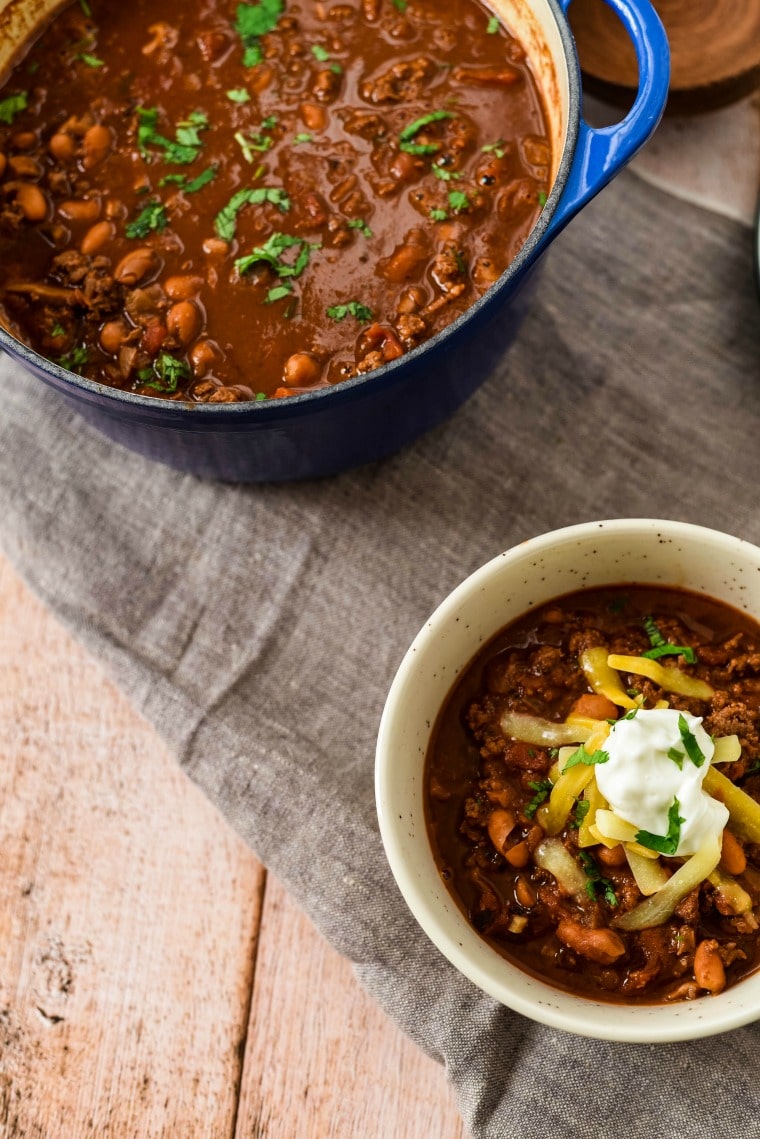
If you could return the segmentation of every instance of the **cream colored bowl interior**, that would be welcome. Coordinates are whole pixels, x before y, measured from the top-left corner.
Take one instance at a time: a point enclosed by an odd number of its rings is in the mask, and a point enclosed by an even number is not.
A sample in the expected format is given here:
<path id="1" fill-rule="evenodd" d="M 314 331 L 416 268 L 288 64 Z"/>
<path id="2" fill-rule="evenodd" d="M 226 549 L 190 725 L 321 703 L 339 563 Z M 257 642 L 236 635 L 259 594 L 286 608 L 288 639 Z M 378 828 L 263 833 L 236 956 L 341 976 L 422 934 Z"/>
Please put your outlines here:
<path id="1" fill-rule="evenodd" d="M 377 746 L 376 790 L 381 832 L 389 862 L 403 895 L 423 929 L 446 957 L 478 986 L 504 1004 L 540 1022 L 585 1035 L 620 1041 L 670 1041 L 722 1032 L 760 1017 L 760 973 L 719 995 L 671 1005 L 629 1006 L 594 1001 L 558 991 L 509 964 L 483 941 L 470 926 L 439 877 L 428 841 L 423 812 L 423 767 L 431 729 L 453 683 L 482 645 L 511 620 L 555 597 L 585 587 L 636 582 L 682 587 L 706 594 L 760 617 L 760 548 L 711 530 L 679 523 L 650 520 L 614 520 L 580 525 L 532 539 L 492 560 L 464 582 L 441 605 L 419 633 L 400 666 L 385 706 Z"/>

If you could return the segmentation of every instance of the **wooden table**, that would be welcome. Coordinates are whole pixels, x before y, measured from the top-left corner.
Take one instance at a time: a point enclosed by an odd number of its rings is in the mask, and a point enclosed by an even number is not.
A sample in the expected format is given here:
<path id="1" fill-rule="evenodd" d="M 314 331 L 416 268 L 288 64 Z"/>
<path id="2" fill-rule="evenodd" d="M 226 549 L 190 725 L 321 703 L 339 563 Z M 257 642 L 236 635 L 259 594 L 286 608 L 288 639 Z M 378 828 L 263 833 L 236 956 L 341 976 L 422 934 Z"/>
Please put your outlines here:
<path id="1" fill-rule="evenodd" d="M 105 676 L 0 558 L 0 1134 L 6 1139 L 146 1139 L 160 1136 L 181 1139 L 286 1139 L 466 1137 L 442 1070 L 414 1047 L 359 988 L 348 964 L 329 947 L 213 808 L 181 772 L 151 727 L 139 718 Z"/>

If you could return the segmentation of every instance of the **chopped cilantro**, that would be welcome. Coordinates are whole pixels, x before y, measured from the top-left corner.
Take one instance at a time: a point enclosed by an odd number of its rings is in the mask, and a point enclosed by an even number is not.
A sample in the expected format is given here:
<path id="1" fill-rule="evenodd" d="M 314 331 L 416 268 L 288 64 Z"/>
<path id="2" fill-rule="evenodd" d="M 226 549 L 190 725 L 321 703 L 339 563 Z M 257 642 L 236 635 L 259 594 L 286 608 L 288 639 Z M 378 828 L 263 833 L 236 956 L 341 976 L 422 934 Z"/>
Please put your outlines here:
<path id="1" fill-rule="evenodd" d="M 563 773 L 580 764 L 588 766 L 598 765 L 608 762 L 609 758 L 608 752 L 598 749 L 591 754 L 586 751 L 582 743 L 577 750 L 568 758 L 562 768 Z"/>
<path id="2" fill-rule="evenodd" d="M 181 173 L 172 174 L 168 174 L 160 179 L 159 185 L 175 184 L 186 193 L 191 193 L 196 192 L 215 178 L 217 171 L 215 166 L 209 167 L 196 177 L 188 181 L 186 175 Z"/>
<path id="3" fill-rule="evenodd" d="M 333 306 L 327 309 L 326 313 L 329 317 L 337 322 L 342 321 L 346 316 L 351 315 L 358 321 L 364 323 L 370 322 L 373 318 L 373 313 L 368 307 L 356 301 L 350 301 L 350 302 Z"/>
<path id="4" fill-rule="evenodd" d="M 537 195 L 538 204 L 542 209 L 546 204 L 547 200 L 547 196 L 546 191 L 540 190 Z"/>
<path id="5" fill-rule="evenodd" d="M 255 394 L 255 402 L 260 402 L 265 400 L 268 398 L 266 393 L 260 392 Z"/>
<path id="6" fill-rule="evenodd" d="M 593 901 L 601 894 L 608 905 L 614 907 L 618 905 L 618 899 L 611 881 L 603 876 L 595 860 L 589 851 L 580 851 L 578 856 L 588 880 L 585 887 L 586 892 Z"/>
<path id="7" fill-rule="evenodd" d="M 394 7 L 402 14 L 406 12 L 407 6 L 407 0 L 392 0 Z"/>
<path id="8" fill-rule="evenodd" d="M 196 159 L 202 146 L 202 141 L 198 132 L 209 127 L 207 116 L 201 111 L 194 112 L 185 120 L 179 123 L 175 133 L 175 140 L 168 139 L 157 130 L 159 112 L 158 108 L 149 108 L 137 107 L 138 126 L 137 135 L 138 146 L 144 158 L 149 159 L 150 155 L 148 147 L 153 147 L 162 150 L 165 161 L 175 164 L 189 164 Z"/>
<path id="9" fill-rule="evenodd" d="M 652 647 L 657 647 L 665 645 L 666 641 L 653 618 L 650 616 L 646 616 L 641 619 Z"/>
<path id="10" fill-rule="evenodd" d="M 13 122 L 15 116 L 28 107 L 28 96 L 26 92 L 19 92 L 19 93 L 11 95 L 0 101 L 0 122 L 9 125 Z"/>
<path id="11" fill-rule="evenodd" d="M 266 297 L 266 303 L 273 303 L 283 298 L 291 296 L 292 292 L 292 286 L 290 282 L 276 286 L 269 290 Z"/>
<path id="12" fill-rule="evenodd" d="M 81 52 L 76 58 L 80 60 L 90 67 L 96 69 L 104 66 L 104 61 L 93 55 L 86 52 Z"/>
<path id="13" fill-rule="evenodd" d="M 356 229 L 366 238 L 370 238 L 373 236 L 373 232 L 363 219 L 349 219 L 348 224 L 349 228 Z"/>
<path id="14" fill-rule="evenodd" d="M 675 763 L 680 770 L 682 771 L 685 754 L 676 747 L 672 747 L 668 749 L 667 755 L 669 759 Z"/>
<path id="15" fill-rule="evenodd" d="M 274 187 L 260 187 L 258 188 L 246 188 L 236 192 L 227 204 L 217 215 L 214 222 L 214 227 L 218 236 L 226 241 L 231 241 L 235 235 L 237 215 L 241 208 L 247 204 L 262 204 L 266 202 L 276 205 L 284 213 L 290 209 L 290 200 L 283 189 Z"/>
<path id="16" fill-rule="evenodd" d="M 431 220 L 439 222 L 447 220 L 448 214 L 446 210 L 433 208 L 429 212 L 429 216 Z"/>
<path id="17" fill-rule="evenodd" d="M 58 338 L 65 335 L 66 331 L 60 323 L 56 321 L 53 325 L 50 331 L 50 335 L 55 338 Z"/>
<path id="18" fill-rule="evenodd" d="M 471 204 L 467 194 L 462 191 L 453 190 L 448 192 L 448 199 L 451 209 L 456 213 L 460 213 L 469 209 Z"/>
<path id="19" fill-rule="evenodd" d="M 248 92 L 245 88 L 235 88 L 226 91 L 226 97 L 231 101 L 235 103 L 242 104 L 250 101 L 250 96 Z"/>
<path id="20" fill-rule="evenodd" d="M 494 16 L 489 19 L 486 30 L 488 34 L 495 34 L 499 31 L 500 25 L 499 19 Z"/>
<path id="21" fill-rule="evenodd" d="M 666 641 L 652 617 L 648 616 L 643 618 L 643 623 L 652 647 L 641 655 L 654 660 L 666 655 L 682 655 L 687 663 L 692 664 L 697 663 L 697 657 L 693 648 L 685 646 L 678 646 Z"/>
<path id="22" fill-rule="evenodd" d="M 249 47 L 245 48 L 243 58 L 243 66 L 247 68 L 251 68 L 259 64 L 263 58 L 263 52 L 257 41 Z"/>
<path id="23" fill-rule="evenodd" d="M 294 144 L 300 144 L 309 142 L 313 141 L 313 136 L 308 133 L 299 133 L 294 136 L 293 141 Z"/>
<path id="24" fill-rule="evenodd" d="M 87 18 L 91 18 L 92 14 L 91 8 L 87 0 L 79 0 L 80 6 L 82 11 Z"/>
<path id="25" fill-rule="evenodd" d="M 256 2 L 238 4 L 236 10 L 235 29 L 241 39 L 244 49 L 243 63 L 245 67 L 252 67 L 261 62 L 263 55 L 259 41 L 260 37 L 273 30 L 284 10 L 284 0 L 256 0 Z"/>
<path id="26" fill-rule="evenodd" d="M 264 245 L 256 248 L 249 254 L 235 260 L 235 266 L 241 274 L 245 272 L 258 262 L 265 262 L 282 278 L 299 277 L 308 264 L 312 250 L 321 248 L 321 245 L 311 245 L 304 239 L 275 231 L 268 239 Z M 297 248 L 296 260 L 292 263 L 283 261 L 282 256 L 286 249 Z"/>
<path id="27" fill-rule="evenodd" d="M 144 238 L 152 231 L 162 231 L 168 224 L 168 219 L 164 205 L 157 200 L 148 204 L 141 212 L 136 219 L 125 227 L 125 233 L 128 238 Z"/>
<path id="28" fill-rule="evenodd" d="M 262 120 L 262 128 L 266 130 L 270 130 L 276 126 L 278 121 L 277 117 L 274 115 L 269 115 Z"/>
<path id="29" fill-rule="evenodd" d="M 573 824 L 576 828 L 580 827 L 588 814 L 591 805 L 589 800 L 583 799 L 578 799 L 575 804 L 573 816 Z"/>
<path id="30" fill-rule="evenodd" d="M 322 45 L 314 44 L 311 48 L 311 53 L 318 62 L 326 62 L 330 57 L 329 53 Z"/>
<path id="31" fill-rule="evenodd" d="M 636 833 L 635 838 L 641 845 L 665 855 L 674 855 L 678 847 L 680 840 L 681 825 L 685 820 L 679 816 L 680 803 L 675 796 L 668 814 L 668 833 L 664 836 L 658 835 L 643 830 Z"/>
<path id="32" fill-rule="evenodd" d="M 59 358 L 58 363 L 63 367 L 73 372 L 81 373 L 81 369 L 88 361 L 88 352 L 86 347 L 81 345 L 73 348 L 70 352 L 63 355 Z"/>
<path id="33" fill-rule="evenodd" d="M 443 181 L 449 182 L 448 181 L 461 179 L 462 175 L 460 172 L 452 171 L 435 164 L 432 169 L 434 176 Z"/>
<path id="34" fill-rule="evenodd" d="M 428 125 L 439 121 L 451 119 L 456 116 L 451 112 L 445 111 L 434 111 L 415 120 L 402 129 L 399 135 L 400 141 L 399 145 L 401 150 L 415 155 L 428 154 L 433 154 L 440 150 L 440 143 L 420 144 L 411 141 L 419 131 Z"/>
<path id="35" fill-rule="evenodd" d="M 552 783 L 547 779 L 538 781 L 530 781 L 528 785 L 535 793 L 533 797 L 524 808 L 525 815 L 529 818 L 533 818 L 539 806 L 547 799 L 550 794 L 552 789 Z"/>
<path id="36" fill-rule="evenodd" d="M 177 358 L 163 351 L 153 362 L 152 367 L 139 370 L 138 378 L 143 386 L 149 387 L 161 392 L 174 393 L 177 389 L 179 381 L 190 377 L 190 368 L 186 362 Z"/>
<path id="37" fill-rule="evenodd" d="M 696 767 L 701 767 L 705 761 L 706 757 L 702 752 L 694 735 L 689 729 L 688 724 L 683 714 L 679 714 L 678 725 L 681 738 L 686 753 Z"/>
<path id="38" fill-rule="evenodd" d="M 506 144 L 504 139 L 500 139 L 495 142 L 482 146 L 481 151 L 484 153 L 494 153 L 497 158 L 503 158 L 505 153 L 505 149 Z"/>
<path id="39" fill-rule="evenodd" d="M 274 140 L 267 134 L 260 132 L 254 135 L 250 135 L 246 136 L 241 130 L 235 133 L 234 137 L 242 149 L 244 158 L 247 162 L 252 163 L 255 157 L 255 152 L 264 153 L 270 149 L 274 144 Z M 267 130 L 267 119 L 261 126 Z M 271 120 L 270 125 L 274 125 L 277 120 Z"/>

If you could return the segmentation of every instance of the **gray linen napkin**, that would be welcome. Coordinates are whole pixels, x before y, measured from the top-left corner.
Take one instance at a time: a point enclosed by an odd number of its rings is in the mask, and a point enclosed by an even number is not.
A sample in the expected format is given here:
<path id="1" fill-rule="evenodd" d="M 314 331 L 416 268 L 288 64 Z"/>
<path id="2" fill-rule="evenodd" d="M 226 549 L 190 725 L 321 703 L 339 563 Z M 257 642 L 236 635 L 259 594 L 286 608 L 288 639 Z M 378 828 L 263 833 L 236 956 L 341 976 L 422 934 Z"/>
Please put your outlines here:
<path id="1" fill-rule="evenodd" d="M 364 985 L 425 1051 L 445 1062 L 472 1136 L 587 1139 L 754 1136 L 760 1111 L 760 1028 L 752 1026 L 721 1037 L 681 1045 L 629 1046 L 593 1042 L 535 1025 L 493 1002 L 457 975 L 419 931 L 394 886 L 378 837 L 373 798 L 373 746 L 384 697 L 404 650 L 429 612 L 461 578 L 491 556 L 528 536 L 575 521 L 618 516 L 662 516 L 706 524 L 760 542 L 758 495 L 760 416 L 760 320 L 753 290 L 748 231 L 662 194 L 626 173 L 572 224 L 549 254 L 534 311 L 501 369 L 456 417 L 408 450 L 385 462 L 325 482 L 248 488 L 210 484 L 155 466 L 106 442 L 71 414 L 53 394 L 5 360 L 1 364 L 0 476 L 2 545 L 32 587 L 107 667 L 137 708 L 158 727 L 186 769 L 293 894 L 331 943 L 352 960 Z"/>

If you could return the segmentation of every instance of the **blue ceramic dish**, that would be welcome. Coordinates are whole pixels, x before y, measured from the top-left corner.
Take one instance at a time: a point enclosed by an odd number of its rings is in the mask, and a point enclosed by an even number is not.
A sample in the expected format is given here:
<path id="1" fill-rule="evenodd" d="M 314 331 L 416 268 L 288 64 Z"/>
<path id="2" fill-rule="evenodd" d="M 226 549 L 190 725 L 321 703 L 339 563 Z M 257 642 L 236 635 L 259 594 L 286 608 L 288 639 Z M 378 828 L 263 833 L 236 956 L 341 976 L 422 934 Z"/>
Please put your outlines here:
<path id="1" fill-rule="evenodd" d="M 561 229 L 636 153 L 656 129 L 666 102 L 669 78 L 669 51 L 663 27 L 649 0 L 605 0 L 622 20 L 632 40 L 638 61 L 640 85 L 635 103 L 622 123 L 595 130 L 582 121 L 579 62 L 566 14 L 572 0 L 492 0 L 490 5 L 525 45 L 544 92 L 556 159 L 552 190 L 542 214 L 521 252 L 496 284 L 454 323 L 417 349 L 375 371 L 332 387 L 283 400 L 234 404 L 187 404 L 130 394 L 83 378 L 42 357 L 0 329 L 0 346 L 64 398 L 82 416 L 111 439 L 150 458 L 202 477 L 245 482 L 280 481 L 330 475 L 393 453 L 448 417 L 481 385 L 512 342 L 530 302 L 531 283 L 543 255 Z"/>

